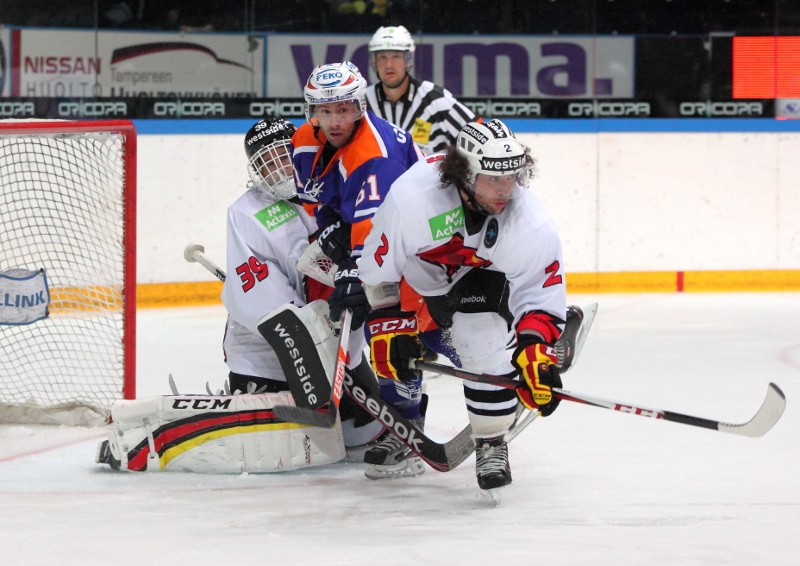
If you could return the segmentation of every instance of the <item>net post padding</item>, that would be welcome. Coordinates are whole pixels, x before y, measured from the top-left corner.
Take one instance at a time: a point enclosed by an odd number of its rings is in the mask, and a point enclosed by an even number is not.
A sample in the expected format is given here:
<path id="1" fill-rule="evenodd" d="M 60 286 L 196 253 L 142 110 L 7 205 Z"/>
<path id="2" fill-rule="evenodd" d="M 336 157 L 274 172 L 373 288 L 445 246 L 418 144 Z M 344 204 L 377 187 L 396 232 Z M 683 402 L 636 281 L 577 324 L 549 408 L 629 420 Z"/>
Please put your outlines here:
<path id="1" fill-rule="evenodd" d="M 136 279 L 136 130 L 129 120 L 67 121 L 0 121 L 0 270 L 25 267 L 46 270 L 51 292 L 50 318 L 23 326 L 0 325 L 0 422 L 13 422 L 96 425 L 105 422 L 115 399 L 135 399 Z"/>

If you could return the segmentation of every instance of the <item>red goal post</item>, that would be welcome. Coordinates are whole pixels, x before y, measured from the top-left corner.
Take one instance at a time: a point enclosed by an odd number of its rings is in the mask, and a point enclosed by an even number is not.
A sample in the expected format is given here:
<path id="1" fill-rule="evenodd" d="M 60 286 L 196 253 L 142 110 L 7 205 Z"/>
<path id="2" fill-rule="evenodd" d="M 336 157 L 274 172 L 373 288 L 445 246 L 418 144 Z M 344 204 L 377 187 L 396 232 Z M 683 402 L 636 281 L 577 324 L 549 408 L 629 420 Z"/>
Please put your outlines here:
<path id="1" fill-rule="evenodd" d="M 0 284 L 13 291 L 0 292 L 0 422 L 47 422 L 70 424 L 97 424 L 107 418 L 114 400 L 136 398 L 136 130 L 129 120 L 85 121 L 0 120 Z M 14 295 L 14 274 L 43 272 L 48 290 L 27 296 L 23 290 Z M 49 295 L 47 314 L 32 322 L 13 317 L 15 307 Z"/>

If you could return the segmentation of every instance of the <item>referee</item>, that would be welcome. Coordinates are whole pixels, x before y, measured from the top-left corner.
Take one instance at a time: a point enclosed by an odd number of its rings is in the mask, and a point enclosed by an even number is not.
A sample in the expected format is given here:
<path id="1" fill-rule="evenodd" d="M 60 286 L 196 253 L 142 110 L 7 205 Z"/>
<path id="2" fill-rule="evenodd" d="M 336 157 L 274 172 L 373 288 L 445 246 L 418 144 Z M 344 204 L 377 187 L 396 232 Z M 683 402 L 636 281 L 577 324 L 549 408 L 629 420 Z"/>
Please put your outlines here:
<path id="1" fill-rule="evenodd" d="M 402 26 L 392 27 L 380 27 L 369 42 L 369 49 L 372 65 L 380 81 L 368 87 L 366 95 L 369 108 L 377 115 L 397 126 L 410 132 L 416 144 L 427 154 L 444 150 L 448 146 L 454 144 L 458 133 L 465 124 L 476 120 L 473 112 L 456 100 L 449 91 L 430 82 L 416 80 L 408 72 L 413 64 L 414 41 L 407 29 Z"/>

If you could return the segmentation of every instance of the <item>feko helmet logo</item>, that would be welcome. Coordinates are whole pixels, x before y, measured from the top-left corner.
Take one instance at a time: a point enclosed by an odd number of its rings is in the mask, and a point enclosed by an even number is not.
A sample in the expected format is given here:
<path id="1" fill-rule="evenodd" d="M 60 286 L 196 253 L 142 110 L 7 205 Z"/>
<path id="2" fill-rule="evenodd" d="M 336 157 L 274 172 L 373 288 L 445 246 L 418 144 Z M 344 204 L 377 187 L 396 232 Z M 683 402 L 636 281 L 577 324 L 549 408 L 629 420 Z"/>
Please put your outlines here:
<path id="1" fill-rule="evenodd" d="M 343 74 L 339 71 L 331 72 L 330 71 L 317 74 L 316 80 L 324 86 L 328 86 L 334 84 L 343 78 Z"/>

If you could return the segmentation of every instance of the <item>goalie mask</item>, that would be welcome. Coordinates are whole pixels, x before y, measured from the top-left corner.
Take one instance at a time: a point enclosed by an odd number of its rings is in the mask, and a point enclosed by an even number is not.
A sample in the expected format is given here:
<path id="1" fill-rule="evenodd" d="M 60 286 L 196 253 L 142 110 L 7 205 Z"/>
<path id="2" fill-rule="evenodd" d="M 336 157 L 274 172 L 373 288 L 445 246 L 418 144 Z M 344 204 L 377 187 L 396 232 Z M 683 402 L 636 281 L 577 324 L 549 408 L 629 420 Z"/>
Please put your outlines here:
<path id="1" fill-rule="evenodd" d="M 352 121 L 360 119 L 366 109 L 366 96 L 367 82 L 362 76 L 358 68 L 349 61 L 339 63 L 320 65 L 312 72 L 304 88 L 304 96 L 306 104 L 306 119 L 316 127 L 325 126 L 325 121 L 334 117 L 317 113 L 317 107 L 324 104 L 326 111 L 332 103 L 347 103 L 350 107 L 345 118 Z"/>
<path id="2" fill-rule="evenodd" d="M 465 159 L 467 164 L 466 183 L 465 189 L 473 206 L 488 214 L 498 214 L 505 206 L 510 199 L 519 197 L 528 186 L 533 173 L 533 159 L 529 154 L 529 150 L 518 141 L 508 127 L 500 120 L 491 120 L 484 123 L 471 122 L 462 128 L 456 140 L 456 153 Z"/>
<path id="3" fill-rule="evenodd" d="M 289 199 L 297 195 L 293 177 L 290 147 L 291 138 L 296 129 L 292 123 L 280 118 L 260 119 L 247 133 L 245 139 L 245 149 L 248 159 L 248 172 L 253 185 L 262 192 L 272 197 L 283 200 Z"/>
<path id="4" fill-rule="evenodd" d="M 413 55 L 415 51 L 415 43 L 409 31 L 403 26 L 390 26 L 379 28 L 372 37 L 368 46 L 373 67 L 375 66 L 375 53 L 382 51 L 395 51 L 404 52 L 406 66 L 406 70 L 410 69 L 413 64 Z"/>

